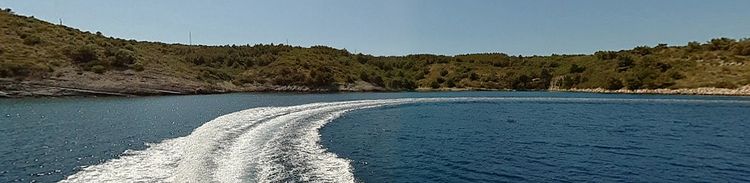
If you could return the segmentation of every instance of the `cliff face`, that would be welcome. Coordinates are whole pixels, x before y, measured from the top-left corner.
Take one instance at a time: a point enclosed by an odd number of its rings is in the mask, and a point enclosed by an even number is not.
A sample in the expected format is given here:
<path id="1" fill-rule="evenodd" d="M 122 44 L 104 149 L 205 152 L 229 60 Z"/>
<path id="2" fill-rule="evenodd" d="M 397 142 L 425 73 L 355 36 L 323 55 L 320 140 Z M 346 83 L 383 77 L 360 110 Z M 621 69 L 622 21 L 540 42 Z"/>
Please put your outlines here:
<path id="1" fill-rule="evenodd" d="M 654 47 L 643 46 L 621 51 L 602 51 L 587 55 L 513 56 L 501 53 L 485 53 L 448 56 L 427 54 L 383 57 L 350 53 L 345 50 L 323 46 L 303 47 L 284 45 L 238 45 L 215 46 L 169 44 L 112 38 L 98 32 L 91 33 L 14 14 L 8 11 L 0 11 L 0 96 L 10 97 L 19 96 L 114 95 L 123 96 L 268 91 L 318 92 L 333 91 L 393 91 L 416 90 L 533 90 L 610 91 L 685 91 L 679 94 L 701 94 L 702 88 L 732 89 L 750 84 L 750 40 L 715 39 L 705 43 L 692 42 L 685 46 L 658 45 Z M 707 92 L 719 94 L 733 92 Z"/>

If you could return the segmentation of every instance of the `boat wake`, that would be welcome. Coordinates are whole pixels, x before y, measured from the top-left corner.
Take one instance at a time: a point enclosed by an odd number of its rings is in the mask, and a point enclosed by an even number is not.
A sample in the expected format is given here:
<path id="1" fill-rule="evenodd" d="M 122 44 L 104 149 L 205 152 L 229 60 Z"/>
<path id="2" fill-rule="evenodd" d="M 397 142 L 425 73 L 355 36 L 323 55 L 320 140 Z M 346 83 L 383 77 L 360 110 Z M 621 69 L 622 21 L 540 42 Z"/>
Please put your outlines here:
<path id="1" fill-rule="evenodd" d="M 206 123 L 193 131 L 190 135 L 167 140 L 154 144 L 149 144 L 146 150 L 128 150 L 119 157 L 100 164 L 86 167 L 60 182 L 311 182 L 355 182 L 350 161 L 327 151 L 320 144 L 319 128 L 346 112 L 353 110 L 402 104 L 428 102 L 454 102 L 496 100 L 500 99 L 511 100 L 530 100 L 551 101 L 546 98 L 421 98 L 419 99 L 392 99 L 318 103 L 284 107 L 267 107 L 255 108 L 224 115 Z M 581 99 L 555 99 L 565 101 L 581 101 Z"/>
<path id="2" fill-rule="evenodd" d="M 187 136 L 166 140 L 156 144 L 150 144 L 146 150 L 128 150 L 117 159 L 113 159 L 101 164 L 86 167 L 60 182 L 236 182 L 295 182 L 299 181 L 332 182 L 354 182 L 354 178 L 349 160 L 338 157 L 334 154 L 326 151 L 320 144 L 319 128 L 344 113 L 351 110 L 410 103 L 461 100 L 457 98 L 444 99 L 404 99 L 370 100 L 341 102 L 317 103 L 286 107 L 267 107 L 255 108 L 224 115 L 202 125 Z"/>

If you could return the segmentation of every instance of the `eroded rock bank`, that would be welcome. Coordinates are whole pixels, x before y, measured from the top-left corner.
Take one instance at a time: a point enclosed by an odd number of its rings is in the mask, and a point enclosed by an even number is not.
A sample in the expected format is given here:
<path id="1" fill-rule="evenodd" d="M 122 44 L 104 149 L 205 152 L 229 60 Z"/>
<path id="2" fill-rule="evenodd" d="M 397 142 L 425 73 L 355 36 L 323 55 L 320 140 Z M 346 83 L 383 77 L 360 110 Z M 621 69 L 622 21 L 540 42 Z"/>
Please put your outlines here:
<path id="1" fill-rule="evenodd" d="M 140 96 L 173 95 L 213 94 L 222 93 L 245 92 L 362 92 L 389 91 L 384 88 L 364 82 L 360 82 L 346 85 L 319 87 L 297 86 L 269 85 L 264 84 L 252 85 L 244 85 L 238 86 L 228 82 L 209 84 L 196 82 L 192 82 L 185 80 L 144 80 L 134 81 L 130 79 L 121 79 L 101 78 L 93 79 L 89 78 L 65 79 L 58 78 L 28 81 L 0 78 L 0 98 L 45 97 L 82 96 L 112 96 L 129 97 Z"/>
<path id="2" fill-rule="evenodd" d="M 643 89 L 631 90 L 625 89 L 613 90 L 609 90 L 601 88 L 589 89 L 579 89 L 575 88 L 571 89 L 555 89 L 550 91 L 584 92 L 599 93 L 612 93 L 635 94 L 656 94 L 679 95 L 717 95 L 740 96 L 750 96 L 750 85 L 746 85 L 741 87 L 732 89 L 726 88 L 705 87 L 697 88 L 690 88 L 668 89 Z"/>

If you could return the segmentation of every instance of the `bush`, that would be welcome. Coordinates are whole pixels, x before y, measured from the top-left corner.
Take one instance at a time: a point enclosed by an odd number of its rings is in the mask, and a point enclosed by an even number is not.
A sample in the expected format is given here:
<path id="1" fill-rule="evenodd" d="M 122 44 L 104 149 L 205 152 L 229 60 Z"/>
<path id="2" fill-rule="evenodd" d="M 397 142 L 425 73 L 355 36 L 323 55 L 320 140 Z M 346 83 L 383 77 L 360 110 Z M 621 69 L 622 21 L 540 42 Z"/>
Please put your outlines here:
<path id="1" fill-rule="evenodd" d="M 632 90 L 640 89 L 643 85 L 643 83 L 639 78 L 630 76 L 625 78 L 623 84 L 627 89 Z"/>
<path id="2" fill-rule="evenodd" d="M 386 83 L 386 87 L 392 89 L 408 89 L 410 90 L 416 88 L 416 84 L 412 81 L 406 78 L 395 78 L 388 80 Z"/>
<path id="3" fill-rule="evenodd" d="M 6 62 L 0 61 L 0 77 L 21 77 L 36 76 L 40 76 L 45 75 L 48 70 L 49 72 L 49 67 L 41 64 L 28 62 L 21 62 L 17 63 L 11 62 Z"/>
<path id="4" fill-rule="evenodd" d="M 701 44 L 697 42 L 693 41 L 691 42 L 689 42 L 686 48 L 687 51 L 689 52 L 693 52 L 700 51 L 702 48 Z"/>
<path id="5" fill-rule="evenodd" d="M 145 69 L 142 63 L 141 62 L 137 62 L 131 66 L 132 69 L 136 71 L 144 71 Z"/>
<path id="6" fill-rule="evenodd" d="M 39 36 L 33 35 L 29 35 L 24 37 L 23 43 L 27 45 L 34 45 L 41 44 L 43 42 L 41 38 Z"/>
<path id="7" fill-rule="evenodd" d="M 106 67 L 105 67 L 101 65 L 95 65 L 91 67 L 91 71 L 95 73 L 100 74 L 104 73 L 106 71 Z"/>
<path id="8" fill-rule="evenodd" d="M 572 64 L 569 69 L 568 73 L 581 73 L 585 71 L 587 69 L 584 67 L 580 66 L 576 64 Z"/>
<path id="9" fill-rule="evenodd" d="M 635 54 L 640 55 L 642 56 L 647 55 L 652 53 L 652 48 L 651 48 L 648 46 L 640 46 L 633 48 L 631 52 L 633 52 Z"/>
<path id="10" fill-rule="evenodd" d="M 81 46 L 77 48 L 70 53 L 70 57 L 74 62 L 79 63 L 87 63 L 98 60 L 98 56 L 96 48 L 96 46 L 91 44 L 87 45 Z"/>
<path id="11" fill-rule="evenodd" d="M 440 72 L 440 76 L 447 76 L 449 72 L 448 70 L 441 70 Z"/>
<path id="12" fill-rule="evenodd" d="M 634 62 L 633 58 L 632 58 L 629 56 L 620 56 L 618 59 L 617 63 L 618 65 L 618 72 L 620 72 L 625 71 L 629 69 L 633 66 Z"/>
<path id="13" fill-rule="evenodd" d="M 379 86 L 385 86 L 382 77 L 374 73 L 371 73 L 368 77 L 367 81 L 371 83 L 372 84 Z"/>
<path id="14" fill-rule="evenodd" d="M 201 79 L 205 81 L 219 80 L 220 81 L 229 81 L 233 79 L 232 75 L 223 70 L 218 69 L 209 67 L 202 67 L 201 70 L 201 75 L 197 76 Z"/>
<path id="15" fill-rule="evenodd" d="M 709 48 L 714 51 L 719 50 L 728 50 L 732 45 L 732 44 L 736 43 L 736 40 L 728 38 L 719 38 L 715 39 L 712 39 L 708 44 Z"/>
<path id="16" fill-rule="evenodd" d="M 440 83 L 439 82 L 435 80 L 431 80 L 429 83 L 429 87 L 435 89 L 439 88 L 440 87 Z"/>
<path id="17" fill-rule="evenodd" d="M 602 60 L 609 60 L 617 58 L 617 52 L 611 51 L 598 51 L 594 54 L 597 59 Z"/>
<path id="18" fill-rule="evenodd" d="M 473 71 L 472 70 L 469 74 L 469 77 L 467 77 L 471 80 L 478 80 L 479 78 L 478 74 L 477 74 Z"/>
<path id="19" fill-rule="evenodd" d="M 456 83 L 455 79 L 451 77 L 451 78 L 446 79 L 445 82 L 446 87 L 451 88 L 456 87 Z"/>
<path id="20" fill-rule="evenodd" d="M 615 77 L 611 77 L 607 79 L 607 84 L 606 89 L 612 90 L 616 90 L 621 89 L 624 87 L 623 84 L 620 79 L 614 78 Z"/>
<path id="21" fill-rule="evenodd" d="M 328 86 L 332 84 L 334 80 L 332 72 L 332 70 L 326 67 L 322 67 L 324 68 L 315 69 L 311 70 L 310 75 L 309 79 L 308 77 L 307 85 L 312 86 Z"/>
<path id="22" fill-rule="evenodd" d="M 137 60 L 137 58 L 134 52 L 129 50 L 123 49 L 116 49 L 118 50 L 113 53 L 113 58 L 111 62 L 112 66 L 119 67 L 125 67 L 129 65 L 135 64 Z"/>
<path id="23" fill-rule="evenodd" d="M 743 42 L 743 44 L 736 44 L 736 45 L 732 47 L 731 52 L 732 50 L 733 54 L 744 56 L 750 56 L 750 42 Z"/>
<path id="24" fill-rule="evenodd" d="M 737 89 L 737 85 L 731 82 L 725 81 L 721 81 L 715 84 L 716 89 L 717 88 Z"/>

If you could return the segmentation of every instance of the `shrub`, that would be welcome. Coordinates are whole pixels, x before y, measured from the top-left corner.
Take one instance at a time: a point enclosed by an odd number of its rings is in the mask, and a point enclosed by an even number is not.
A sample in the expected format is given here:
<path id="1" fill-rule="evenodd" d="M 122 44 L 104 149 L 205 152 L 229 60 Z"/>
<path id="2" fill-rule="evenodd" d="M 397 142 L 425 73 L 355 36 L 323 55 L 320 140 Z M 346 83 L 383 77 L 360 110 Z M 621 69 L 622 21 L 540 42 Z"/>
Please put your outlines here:
<path id="1" fill-rule="evenodd" d="M 628 89 L 633 90 L 640 89 L 643 85 L 643 83 L 639 78 L 630 76 L 624 79 L 623 85 Z"/>
<path id="2" fill-rule="evenodd" d="M 91 71 L 95 73 L 100 74 L 104 73 L 106 71 L 106 67 L 105 67 L 101 65 L 95 65 L 91 67 Z"/>
<path id="3" fill-rule="evenodd" d="M 732 45 L 732 44 L 736 43 L 736 40 L 728 38 L 716 38 L 718 39 L 713 39 L 709 41 L 708 45 L 710 49 L 714 51 L 717 50 L 728 50 Z"/>
<path id="4" fill-rule="evenodd" d="M 594 54 L 597 59 L 602 60 L 609 60 L 617 58 L 617 53 L 613 51 L 598 51 Z"/>
<path id="5" fill-rule="evenodd" d="M 366 80 L 372 84 L 379 86 L 384 86 L 384 82 L 381 76 L 378 75 L 374 73 L 372 73 L 368 76 L 368 80 Z"/>
<path id="6" fill-rule="evenodd" d="M 77 48 L 70 53 L 70 57 L 74 62 L 79 63 L 87 63 L 98 60 L 98 55 L 96 50 L 96 46 L 91 44 L 87 45 L 81 46 Z"/>
<path id="7" fill-rule="evenodd" d="M 440 87 L 440 83 L 439 82 L 435 80 L 431 80 L 429 83 L 429 87 L 435 89 L 439 88 Z"/>
<path id="8" fill-rule="evenodd" d="M 412 81 L 406 78 L 399 77 L 401 78 L 395 78 L 391 79 L 386 82 L 386 87 L 392 89 L 408 89 L 410 90 L 416 88 L 416 84 Z"/>
<path id="9" fill-rule="evenodd" d="M 581 73 L 585 71 L 587 69 L 584 67 L 580 66 L 576 64 L 572 64 L 569 69 L 568 73 Z"/>
<path id="10" fill-rule="evenodd" d="M 41 44 L 43 42 L 41 38 L 39 36 L 33 35 L 28 35 L 23 38 L 23 43 L 27 45 L 34 45 Z"/>
<path id="11" fill-rule="evenodd" d="M 113 58 L 111 62 L 112 66 L 119 67 L 125 67 L 136 63 L 137 59 L 134 52 L 126 49 L 116 49 L 118 50 L 113 53 Z"/>
<path id="12" fill-rule="evenodd" d="M 448 70 L 441 70 L 440 72 L 440 76 L 447 76 L 449 72 Z"/>
<path id="13" fill-rule="evenodd" d="M 633 52 L 635 54 L 640 55 L 642 56 L 647 55 L 652 53 L 652 48 L 651 48 L 648 46 L 640 46 L 633 48 L 631 52 Z"/>
<path id="14" fill-rule="evenodd" d="M 750 56 L 750 42 L 746 42 L 748 43 L 740 44 L 736 44 L 736 45 L 732 47 L 731 52 L 732 50 L 733 54 L 744 56 Z"/>
<path id="15" fill-rule="evenodd" d="M 625 71 L 631 68 L 634 63 L 634 60 L 629 56 L 620 56 L 618 59 L 617 63 L 618 65 L 618 71 L 620 72 Z"/>
<path id="16" fill-rule="evenodd" d="M 445 82 L 445 78 L 441 77 L 437 77 L 435 81 L 439 83 L 444 83 Z"/>
<path id="17" fill-rule="evenodd" d="M 731 82 L 727 81 L 720 81 L 714 85 L 716 86 L 714 87 L 719 88 L 736 89 L 737 87 L 737 85 Z"/>
<path id="18" fill-rule="evenodd" d="M 456 87 L 456 82 L 454 78 L 451 77 L 447 79 L 446 78 L 445 83 L 446 87 L 451 88 Z"/>
<path id="19" fill-rule="evenodd" d="M 206 81 L 215 80 L 225 81 L 229 81 L 233 79 L 231 75 L 226 72 L 226 71 L 214 68 L 207 67 L 203 67 L 202 69 L 201 67 L 201 73 L 200 78 Z"/>
<path id="20" fill-rule="evenodd" d="M 691 43 L 690 41 L 686 47 L 686 50 L 689 52 L 693 52 L 700 51 L 702 48 L 701 44 L 697 42 L 693 41 Z"/>
<path id="21" fill-rule="evenodd" d="M 467 77 L 471 80 L 478 80 L 479 78 L 478 74 L 477 74 L 473 71 L 472 70 L 469 74 L 469 77 Z"/>
<path id="22" fill-rule="evenodd" d="M 132 69 L 136 71 L 144 71 L 145 69 L 142 63 L 141 62 L 137 62 L 131 66 Z"/>
<path id="23" fill-rule="evenodd" d="M 623 84 L 620 79 L 614 78 L 615 77 L 611 77 L 607 79 L 607 84 L 606 88 L 610 90 L 615 90 L 622 89 L 624 87 Z"/>
<path id="24" fill-rule="evenodd" d="M 331 85 L 334 80 L 333 75 L 331 69 L 330 69 L 326 67 L 322 67 L 324 68 L 315 69 L 311 70 L 310 75 L 309 79 L 308 77 L 307 85 L 314 86 L 326 86 Z"/>
<path id="25" fill-rule="evenodd" d="M 47 74 L 45 73 L 51 69 L 45 65 L 29 62 L 6 62 L 0 61 L 0 77 L 20 77 L 37 76 L 41 76 Z"/>
<path id="26" fill-rule="evenodd" d="M 298 70 L 296 69 L 284 67 L 274 71 L 264 71 L 266 72 L 270 72 L 265 74 L 265 77 L 270 78 L 272 77 L 271 82 L 276 85 L 288 86 L 295 85 L 301 85 L 306 83 L 302 82 L 306 80 L 306 76 Z"/>

